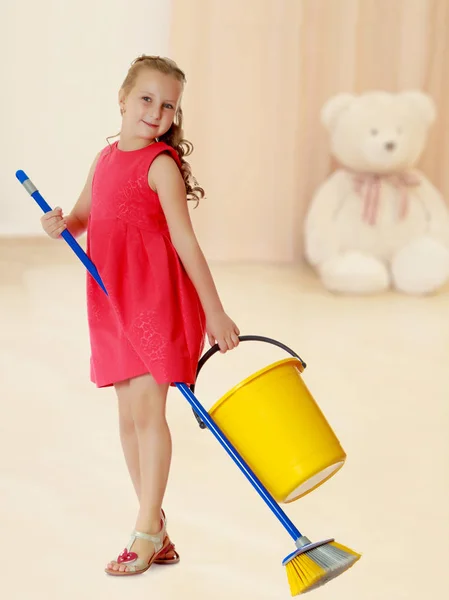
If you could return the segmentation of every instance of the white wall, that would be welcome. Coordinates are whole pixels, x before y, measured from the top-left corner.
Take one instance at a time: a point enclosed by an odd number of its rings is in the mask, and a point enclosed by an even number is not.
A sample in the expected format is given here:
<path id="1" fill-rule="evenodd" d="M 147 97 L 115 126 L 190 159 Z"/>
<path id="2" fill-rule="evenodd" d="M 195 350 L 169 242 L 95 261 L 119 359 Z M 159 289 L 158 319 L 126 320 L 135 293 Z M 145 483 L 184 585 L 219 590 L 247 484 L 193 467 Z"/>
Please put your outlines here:
<path id="1" fill-rule="evenodd" d="M 72 2 L 61 0 L 3 0 L 0 7 L 0 21 L 2 25 L 0 76 L 0 128 L 1 134 L 0 157 L 0 235 L 42 235 L 40 223 L 41 210 L 14 177 L 17 169 L 24 169 L 51 206 L 59 205 L 69 211 L 82 188 L 90 165 L 95 155 L 106 143 L 106 137 L 117 133 L 119 128 L 118 91 L 131 61 L 141 53 L 168 54 L 171 0 L 79 0 Z"/>

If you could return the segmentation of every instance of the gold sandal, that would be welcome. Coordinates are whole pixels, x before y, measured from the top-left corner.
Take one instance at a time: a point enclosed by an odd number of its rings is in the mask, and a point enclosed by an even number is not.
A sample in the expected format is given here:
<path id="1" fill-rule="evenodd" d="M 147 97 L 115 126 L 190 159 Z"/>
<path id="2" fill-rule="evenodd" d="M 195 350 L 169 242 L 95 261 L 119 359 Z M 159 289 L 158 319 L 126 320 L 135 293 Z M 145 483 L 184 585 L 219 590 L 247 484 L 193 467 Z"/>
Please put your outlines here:
<path id="1" fill-rule="evenodd" d="M 126 576 L 142 574 L 148 570 L 152 564 L 166 555 L 168 549 L 170 545 L 169 539 L 166 533 L 165 518 L 160 531 L 157 535 L 152 535 L 136 531 L 132 532 L 130 541 L 125 549 L 117 558 L 116 563 L 120 565 L 124 565 L 129 569 L 126 571 L 119 571 L 108 568 L 104 569 L 106 573 L 113 576 Z M 155 550 L 151 557 L 146 561 L 140 559 L 136 553 L 131 551 L 132 546 L 137 538 L 143 539 L 153 543 Z"/>

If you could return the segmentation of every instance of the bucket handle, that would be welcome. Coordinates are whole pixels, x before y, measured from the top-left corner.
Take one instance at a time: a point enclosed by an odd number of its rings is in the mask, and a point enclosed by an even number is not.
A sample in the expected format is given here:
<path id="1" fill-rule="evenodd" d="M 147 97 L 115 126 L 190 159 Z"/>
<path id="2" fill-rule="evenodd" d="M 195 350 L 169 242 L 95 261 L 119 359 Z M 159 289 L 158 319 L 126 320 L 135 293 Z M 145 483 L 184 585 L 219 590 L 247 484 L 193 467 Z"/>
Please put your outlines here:
<path id="1" fill-rule="evenodd" d="M 259 341 L 269 343 L 278 347 L 284 350 L 292 356 L 296 358 L 300 361 L 303 368 L 306 368 L 306 364 L 299 355 L 283 343 L 267 337 L 255 335 L 241 335 L 243 336 L 238 336 L 240 341 Z M 219 345 L 215 344 L 203 355 L 198 364 L 196 375 L 196 378 L 206 362 L 215 354 L 220 350 Z M 206 429 L 207 427 L 199 415 L 192 409 L 195 417 L 201 429 Z M 191 384 L 190 389 L 194 394 L 195 390 L 195 384 Z"/>

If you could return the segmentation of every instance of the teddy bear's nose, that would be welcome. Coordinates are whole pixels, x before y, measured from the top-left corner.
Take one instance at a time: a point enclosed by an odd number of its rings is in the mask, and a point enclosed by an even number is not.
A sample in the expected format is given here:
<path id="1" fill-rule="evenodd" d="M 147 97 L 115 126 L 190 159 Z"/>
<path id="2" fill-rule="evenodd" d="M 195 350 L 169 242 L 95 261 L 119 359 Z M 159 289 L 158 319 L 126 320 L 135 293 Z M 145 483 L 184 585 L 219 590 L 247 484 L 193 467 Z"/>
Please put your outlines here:
<path id="1" fill-rule="evenodd" d="M 395 148 L 397 143 L 390 141 L 386 143 L 385 146 L 388 151 L 393 151 Z"/>

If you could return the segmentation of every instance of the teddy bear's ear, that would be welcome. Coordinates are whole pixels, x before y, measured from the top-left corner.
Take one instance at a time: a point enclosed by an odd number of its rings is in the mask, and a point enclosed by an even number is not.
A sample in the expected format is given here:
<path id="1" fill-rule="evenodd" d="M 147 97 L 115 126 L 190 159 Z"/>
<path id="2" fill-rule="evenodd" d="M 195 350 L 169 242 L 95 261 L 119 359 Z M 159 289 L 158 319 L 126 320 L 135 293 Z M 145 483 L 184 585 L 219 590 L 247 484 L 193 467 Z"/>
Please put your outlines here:
<path id="1" fill-rule="evenodd" d="M 436 119 L 436 108 L 433 99 L 428 95 L 418 90 L 408 90 L 410 91 L 405 91 L 399 94 L 399 98 L 407 103 L 408 105 L 413 107 L 430 126 Z"/>
<path id="2" fill-rule="evenodd" d="M 348 108 L 355 98 L 354 95 L 347 93 L 341 93 L 329 99 L 324 105 L 321 111 L 321 121 L 328 130 L 332 130 L 338 118 L 342 112 Z"/>

